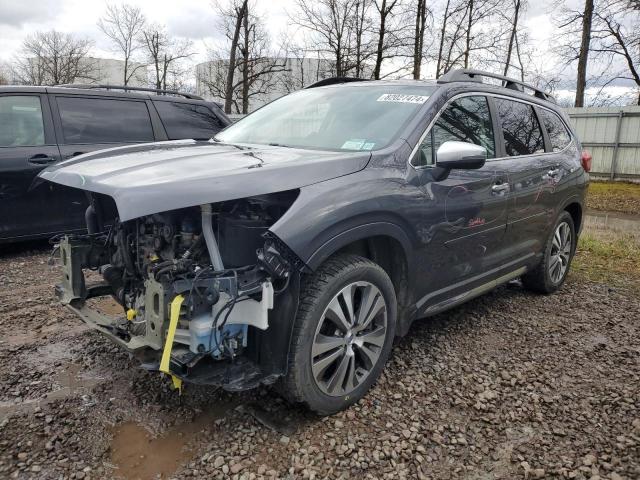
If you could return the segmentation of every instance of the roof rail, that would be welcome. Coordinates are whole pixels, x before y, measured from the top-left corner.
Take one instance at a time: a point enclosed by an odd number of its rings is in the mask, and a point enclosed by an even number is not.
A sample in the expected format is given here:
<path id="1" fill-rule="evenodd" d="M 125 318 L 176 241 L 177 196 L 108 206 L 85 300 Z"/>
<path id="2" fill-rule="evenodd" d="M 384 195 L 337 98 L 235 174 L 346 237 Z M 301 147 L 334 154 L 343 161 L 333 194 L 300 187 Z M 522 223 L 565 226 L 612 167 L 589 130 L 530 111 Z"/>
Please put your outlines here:
<path id="1" fill-rule="evenodd" d="M 363 79 L 354 77 L 333 77 L 329 78 L 323 79 L 303 88 L 307 89 L 330 85 L 344 83 L 362 81 L 367 81 L 367 79 Z"/>
<path id="2" fill-rule="evenodd" d="M 469 69 L 455 69 L 449 71 L 437 80 L 437 83 L 443 84 L 453 82 L 474 82 L 483 83 L 482 77 L 486 77 L 501 80 L 503 87 L 524 93 L 525 88 L 533 91 L 535 97 L 555 103 L 555 99 L 549 94 L 532 85 L 519 80 L 501 75 L 479 70 Z"/>
<path id="3" fill-rule="evenodd" d="M 61 84 L 54 87 L 77 88 L 84 89 L 120 90 L 125 91 L 155 93 L 161 95 L 172 95 L 184 97 L 188 99 L 203 100 L 200 96 L 188 93 L 170 90 L 139 87 L 108 85 L 98 84 L 100 85 L 84 84 Z"/>

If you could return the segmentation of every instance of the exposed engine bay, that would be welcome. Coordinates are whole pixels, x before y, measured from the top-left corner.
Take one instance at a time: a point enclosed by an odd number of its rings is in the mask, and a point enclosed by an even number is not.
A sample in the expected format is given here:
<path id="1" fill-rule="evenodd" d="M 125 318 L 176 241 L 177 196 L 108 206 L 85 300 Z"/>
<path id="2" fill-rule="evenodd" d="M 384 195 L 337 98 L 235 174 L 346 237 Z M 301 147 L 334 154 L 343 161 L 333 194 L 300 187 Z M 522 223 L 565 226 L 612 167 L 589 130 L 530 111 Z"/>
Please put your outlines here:
<path id="1" fill-rule="evenodd" d="M 88 234 L 64 236 L 59 243 L 61 263 L 64 270 L 63 283 L 57 287 L 58 297 L 87 322 L 138 356 L 145 368 L 162 371 L 172 376 L 175 387 L 180 387 L 182 378 L 202 383 L 226 383 L 219 375 L 229 376 L 229 369 L 212 371 L 206 368 L 219 362 L 229 364 L 254 359 L 259 353 L 260 331 L 268 331 L 275 299 L 288 289 L 293 274 L 300 267 L 299 260 L 268 230 L 286 211 L 299 193 L 295 190 L 169 211 L 119 223 L 108 197 L 94 194 L 86 215 Z M 105 315 L 90 308 L 86 300 L 110 295 L 122 308 L 122 315 Z M 268 378 L 245 366 L 242 380 L 226 378 L 228 389 L 243 389 L 253 376 L 256 382 L 268 383 Z M 83 272 L 88 269 L 99 273 L 103 280 L 88 286 Z"/>

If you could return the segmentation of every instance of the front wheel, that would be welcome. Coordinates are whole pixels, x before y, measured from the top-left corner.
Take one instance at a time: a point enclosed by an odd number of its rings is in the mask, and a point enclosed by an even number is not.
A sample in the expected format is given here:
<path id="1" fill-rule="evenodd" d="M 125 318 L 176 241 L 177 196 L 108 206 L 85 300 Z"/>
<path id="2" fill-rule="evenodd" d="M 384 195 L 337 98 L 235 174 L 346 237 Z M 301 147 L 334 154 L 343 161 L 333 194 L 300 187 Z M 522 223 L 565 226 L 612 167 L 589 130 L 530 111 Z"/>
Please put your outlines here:
<path id="1" fill-rule="evenodd" d="M 283 393 L 291 400 L 304 403 L 312 410 L 321 414 L 331 414 L 343 409 L 361 399 L 378 378 L 390 353 L 395 332 L 396 318 L 396 298 L 392 282 L 384 270 L 372 261 L 356 255 L 340 255 L 330 259 L 305 281 L 301 292 L 300 305 L 295 322 L 289 361 L 289 370 L 281 385 Z"/>
<path id="2" fill-rule="evenodd" d="M 565 211 L 560 214 L 546 243 L 542 261 L 536 268 L 522 276 L 523 285 L 530 290 L 541 293 L 552 293 L 559 289 L 565 281 L 575 250 L 577 240 L 574 223 L 570 214 Z"/>

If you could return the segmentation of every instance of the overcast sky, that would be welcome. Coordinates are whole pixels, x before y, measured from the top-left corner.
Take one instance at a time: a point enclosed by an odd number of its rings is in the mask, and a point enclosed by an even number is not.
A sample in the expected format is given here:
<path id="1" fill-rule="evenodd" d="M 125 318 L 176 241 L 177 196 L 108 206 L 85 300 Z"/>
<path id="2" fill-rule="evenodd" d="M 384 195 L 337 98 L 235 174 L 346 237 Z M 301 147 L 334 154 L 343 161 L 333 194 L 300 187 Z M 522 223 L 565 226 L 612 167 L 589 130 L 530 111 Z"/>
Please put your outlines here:
<path id="1" fill-rule="evenodd" d="M 96 26 L 97 21 L 104 14 L 107 2 L 103 0 L 0 0 L 0 61 L 10 61 L 16 56 L 25 37 L 35 32 L 54 29 L 90 38 L 94 43 L 92 56 L 118 59 L 117 53 L 112 50 L 107 38 Z M 211 0 L 128 0 L 127 3 L 138 6 L 150 22 L 164 24 L 172 36 L 190 38 L 194 43 L 195 54 L 190 61 L 194 64 L 206 60 L 207 48 L 223 41 L 218 29 L 218 19 Z M 553 68 L 555 62 L 549 52 L 550 46 L 556 33 L 551 12 L 552 0 L 530 0 L 523 23 L 527 30 L 536 55 L 535 63 L 542 69 Z M 286 29 L 289 37 L 295 34 L 295 27 L 289 26 L 287 12 L 294 9 L 293 0 L 255 0 L 270 31 L 272 39 L 278 39 Z M 564 72 L 569 85 L 573 82 L 574 72 Z M 578 7 L 583 0 L 564 0 L 568 4 Z M 444 0 L 433 2 L 439 6 Z"/>
<path id="2" fill-rule="evenodd" d="M 103 0 L 0 0 L 0 59 L 6 61 L 11 60 L 18 51 L 25 37 L 39 30 L 57 30 L 89 37 L 95 44 L 93 54 L 102 57 L 117 58 L 104 35 L 96 26 L 97 21 L 104 14 L 107 2 Z M 200 61 L 205 57 L 206 47 L 219 39 L 217 29 L 217 20 L 213 2 L 205 0 L 128 0 L 126 3 L 138 6 L 150 22 L 165 24 L 169 32 L 173 36 L 191 38 L 194 42 L 197 53 L 193 60 Z M 260 8 L 269 13 L 265 17 L 275 39 L 281 25 L 286 25 L 286 9 L 291 2 L 286 0 L 259 0 Z"/>
<path id="3" fill-rule="evenodd" d="M 94 52 L 95 56 L 116 57 L 105 37 L 95 24 L 104 13 L 106 5 L 105 0 L 0 0 L 0 59 L 7 61 L 14 57 L 25 37 L 36 31 L 53 29 L 90 37 L 95 43 Z M 129 0 L 127 3 L 139 6 L 149 21 L 166 25 L 170 34 L 193 39 L 198 53 L 194 59 L 201 62 L 205 56 L 207 45 L 211 45 L 220 38 L 217 31 L 217 20 L 213 2 L 205 0 Z M 525 22 L 536 45 L 543 49 L 548 48 L 548 41 L 553 32 L 551 20 L 546 11 L 549 0 L 535 1 L 530 2 Z M 258 7 L 263 13 L 273 38 L 277 39 L 287 25 L 287 11 L 293 9 L 292 0 L 258 0 Z"/>

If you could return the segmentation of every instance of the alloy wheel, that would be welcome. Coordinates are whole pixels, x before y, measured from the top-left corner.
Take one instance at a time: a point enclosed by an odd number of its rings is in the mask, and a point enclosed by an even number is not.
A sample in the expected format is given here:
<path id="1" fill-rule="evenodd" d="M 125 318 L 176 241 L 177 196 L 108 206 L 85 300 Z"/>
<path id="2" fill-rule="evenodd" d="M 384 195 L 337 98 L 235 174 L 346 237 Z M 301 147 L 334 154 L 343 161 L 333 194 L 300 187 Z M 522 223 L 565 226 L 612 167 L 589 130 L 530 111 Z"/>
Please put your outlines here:
<path id="1" fill-rule="evenodd" d="M 549 276 L 555 284 L 559 283 L 563 278 L 567 270 L 571 256 L 572 244 L 572 235 L 570 225 L 566 222 L 562 222 L 557 226 L 553 237 L 548 265 Z"/>
<path id="2" fill-rule="evenodd" d="M 381 291 L 372 283 L 361 281 L 349 284 L 340 290 L 329 303 L 320 319 L 313 339 L 311 355 L 311 366 L 314 380 L 319 389 L 324 393 L 331 396 L 347 395 L 356 389 L 371 372 L 378 362 L 386 340 L 387 332 L 387 306 Z"/>

